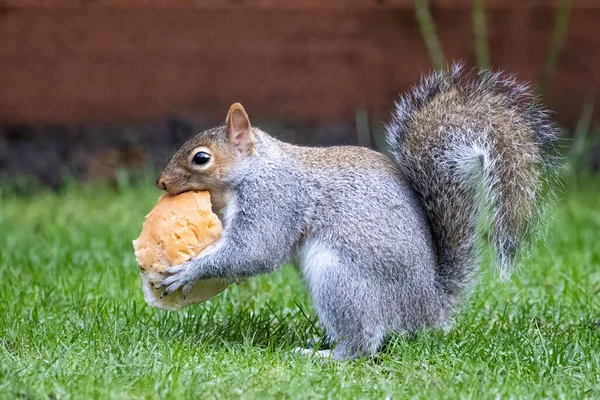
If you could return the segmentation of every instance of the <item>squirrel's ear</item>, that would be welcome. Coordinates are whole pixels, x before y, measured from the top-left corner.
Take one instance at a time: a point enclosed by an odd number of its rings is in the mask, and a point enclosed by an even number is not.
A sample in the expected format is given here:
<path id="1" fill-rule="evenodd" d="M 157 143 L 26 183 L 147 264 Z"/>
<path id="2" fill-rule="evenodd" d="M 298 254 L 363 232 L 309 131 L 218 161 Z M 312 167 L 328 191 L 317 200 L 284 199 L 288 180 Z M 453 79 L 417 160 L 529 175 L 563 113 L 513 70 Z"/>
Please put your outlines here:
<path id="1" fill-rule="evenodd" d="M 227 133 L 232 143 L 239 154 L 245 155 L 249 155 L 253 148 L 254 142 L 254 138 L 248 116 L 246 112 L 240 103 L 234 103 L 230 108 L 226 118 Z"/>

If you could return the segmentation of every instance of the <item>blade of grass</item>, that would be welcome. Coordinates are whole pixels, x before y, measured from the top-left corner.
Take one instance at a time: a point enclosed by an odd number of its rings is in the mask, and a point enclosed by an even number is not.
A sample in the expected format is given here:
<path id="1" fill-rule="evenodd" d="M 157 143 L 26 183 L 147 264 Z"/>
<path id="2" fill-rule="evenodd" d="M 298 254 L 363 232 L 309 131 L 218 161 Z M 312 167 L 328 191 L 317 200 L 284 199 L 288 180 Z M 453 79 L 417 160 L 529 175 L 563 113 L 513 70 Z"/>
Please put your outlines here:
<path id="1" fill-rule="evenodd" d="M 544 95 L 553 76 L 557 66 L 558 61 L 558 57 L 562 48 L 568 27 L 568 23 L 570 16 L 571 7 L 570 0 L 558 0 L 558 7 L 557 9 L 555 23 L 549 47 L 544 64 L 542 75 L 540 82 L 539 88 L 541 95 Z"/>
<path id="2" fill-rule="evenodd" d="M 432 63 L 435 69 L 442 69 L 446 63 L 444 55 L 436 32 L 435 23 L 431 14 L 430 9 L 429 0 L 415 0 L 415 10 L 417 21 Z"/>
<path id="3" fill-rule="evenodd" d="M 478 66 L 489 68 L 490 64 L 486 25 L 485 0 L 472 0 L 472 18 L 475 43 L 475 48 Z"/>

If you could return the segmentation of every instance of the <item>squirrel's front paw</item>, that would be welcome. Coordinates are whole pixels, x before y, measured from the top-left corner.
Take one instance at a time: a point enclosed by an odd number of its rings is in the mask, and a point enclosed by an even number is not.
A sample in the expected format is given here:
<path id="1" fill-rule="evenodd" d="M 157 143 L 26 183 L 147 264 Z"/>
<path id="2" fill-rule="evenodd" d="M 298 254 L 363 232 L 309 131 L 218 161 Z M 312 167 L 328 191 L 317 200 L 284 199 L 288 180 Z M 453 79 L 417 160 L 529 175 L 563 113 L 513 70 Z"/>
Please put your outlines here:
<path id="1" fill-rule="evenodd" d="M 167 276 L 157 287 L 157 289 L 165 288 L 161 297 L 166 296 L 176 291 L 177 289 L 182 288 L 182 295 L 184 299 L 191 289 L 194 283 L 198 280 L 196 272 L 196 266 L 193 261 L 166 269 L 160 273 Z"/>

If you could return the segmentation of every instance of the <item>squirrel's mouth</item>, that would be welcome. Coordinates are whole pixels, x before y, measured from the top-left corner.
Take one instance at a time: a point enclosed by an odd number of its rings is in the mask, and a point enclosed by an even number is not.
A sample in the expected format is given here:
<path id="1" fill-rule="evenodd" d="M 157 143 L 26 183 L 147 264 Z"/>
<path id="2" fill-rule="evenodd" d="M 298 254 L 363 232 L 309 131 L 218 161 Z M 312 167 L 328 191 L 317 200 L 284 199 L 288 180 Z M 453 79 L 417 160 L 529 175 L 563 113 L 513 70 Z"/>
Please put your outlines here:
<path id="1" fill-rule="evenodd" d="M 185 182 L 180 182 L 180 180 L 168 180 L 163 178 L 159 178 L 156 185 L 159 189 L 163 190 L 169 194 L 175 196 L 189 191 L 200 190 L 204 190 L 190 186 Z"/>

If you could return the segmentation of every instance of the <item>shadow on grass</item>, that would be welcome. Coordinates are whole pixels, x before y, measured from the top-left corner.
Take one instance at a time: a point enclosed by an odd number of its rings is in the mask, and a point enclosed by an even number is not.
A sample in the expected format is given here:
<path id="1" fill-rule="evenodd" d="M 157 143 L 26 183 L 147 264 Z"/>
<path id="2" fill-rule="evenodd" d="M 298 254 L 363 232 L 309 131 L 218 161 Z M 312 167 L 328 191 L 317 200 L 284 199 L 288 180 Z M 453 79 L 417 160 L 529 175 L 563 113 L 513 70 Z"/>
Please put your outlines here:
<path id="1" fill-rule="evenodd" d="M 160 338 L 169 341 L 175 340 L 182 341 L 190 340 L 208 347 L 217 348 L 225 346 L 248 345 L 263 349 L 287 349 L 306 346 L 309 341 L 323 334 L 317 326 L 317 317 L 310 317 L 300 308 L 294 313 L 286 313 L 278 312 L 268 306 L 256 312 L 245 309 L 235 310 L 228 310 L 225 314 L 216 307 L 210 307 L 204 310 L 199 309 L 177 315 L 160 312 L 155 319 L 157 331 Z"/>

